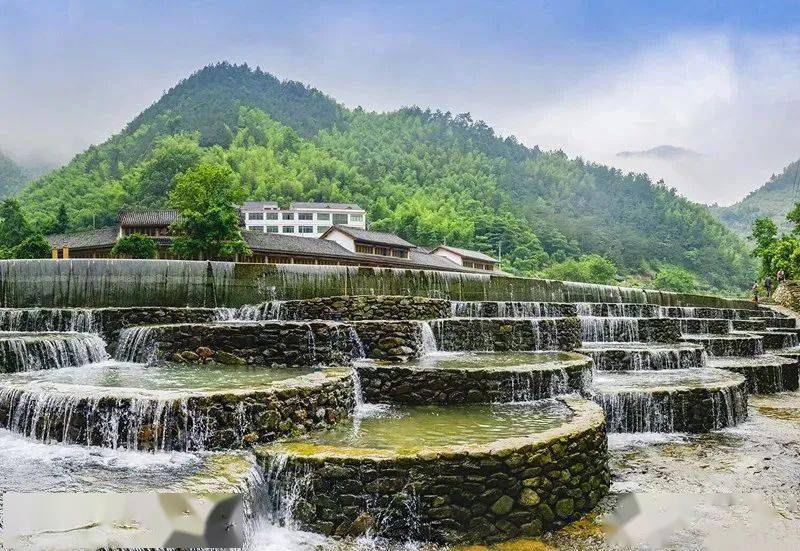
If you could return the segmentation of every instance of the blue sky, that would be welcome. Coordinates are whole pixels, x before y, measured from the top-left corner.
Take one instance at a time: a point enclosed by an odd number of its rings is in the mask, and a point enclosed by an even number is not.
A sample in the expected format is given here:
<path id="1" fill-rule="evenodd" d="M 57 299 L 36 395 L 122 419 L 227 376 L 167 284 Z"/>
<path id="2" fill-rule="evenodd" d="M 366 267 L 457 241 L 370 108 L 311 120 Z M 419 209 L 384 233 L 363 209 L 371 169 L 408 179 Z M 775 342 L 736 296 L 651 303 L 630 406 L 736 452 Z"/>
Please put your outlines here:
<path id="1" fill-rule="evenodd" d="M 514 134 L 525 142 L 634 170 L 645 170 L 695 200 L 729 202 L 738 199 L 800 155 L 800 102 L 796 99 L 800 73 L 800 9 L 790 2 L 232 2 L 29 2 L 0 0 L 0 148 L 21 158 L 41 156 L 63 161 L 92 143 L 102 142 L 179 80 L 205 64 L 221 60 L 250 63 L 278 76 L 310 83 L 347 105 L 385 111 L 412 104 L 474 114 L 505 134 Z M 701 155 L 669 162 L 650 158 L 618 158 L 617 151 L 646 149 L 669 143 L 695 151 Z"/>

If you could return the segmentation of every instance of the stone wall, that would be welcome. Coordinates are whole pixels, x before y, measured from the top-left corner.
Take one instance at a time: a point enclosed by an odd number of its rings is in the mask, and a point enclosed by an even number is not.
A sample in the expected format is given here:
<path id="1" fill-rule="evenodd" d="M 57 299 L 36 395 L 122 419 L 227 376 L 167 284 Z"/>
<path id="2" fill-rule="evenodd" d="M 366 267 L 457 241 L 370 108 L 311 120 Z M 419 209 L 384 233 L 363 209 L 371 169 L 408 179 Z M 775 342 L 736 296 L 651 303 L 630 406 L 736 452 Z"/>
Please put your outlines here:
<path id="1" fill-rule="evenodd" d="M 743 375 L 747 380 L 748 394 L 772 394 L 780 392 L 793 391 L 800 389 L 800 363 L 795 359 L 777 357 L 770 355 L 764 355 L 751 358 L 719 358 L 710 360 L 709 367 L 728 370 Z"/>
<path id="2" fill-rule="evenodd" d="M 545 366 L 511 368 L 463 369 L 445 369 L 398 366 L 358 365 L 357 369 L 365 401 L 372 403 L 397 403 L 409 405 L 446 405 L 468 403 L 527 401 L 543 399 L 570 393 L 583 393 L 591 381 L 592 360 L 587 359 L 554 362 Z"/>
<path id="3" fill-rule="evenodd" d="M 525 319 L 502 319 L 480 318 L 442 319 L 431 321 L 431 326 L 439 349 L 450 351 L 492 351 L 535 350 L 572 350 L 581 345 L 580 336 L 581 332 L 578 317 L 533 320 Z"/>
<path id="4" fill-rule="evenodd" d="M 348 321 L 359 320 L 425 320 L 450 316 L 451 305 L 449 300 L 412 296 L 365 296 L 346 296 L 328 297 L 303 300 L 293 300 L 281 302 L 279 311 L 280 319 L 293 320 L 310 320 L 319 319 Z"/>
<path id="5" fill-rule="evenodd" d="M 130 393 L 124 391 L 99 397 L 94 393 L 82 396 L 79 387 L 52 385 L 45 395 L 38 390 L 29 393 L 23 388 L 0 388 L 0 426 L 40 440 L 139 450 L 219 450 L 245 447 L 252 444 L 269 442 L 278 438 L 326 428 L 347 417 L 353 406 L 353 380 L 349 370 L 330 369 L 282 381 L 269 388 L 256 391 L 240 390 L 184 396 Z"/>
<path id="6" fill-rule="evenodd" d="M 774 293 L 772 299 L 783 307 L 788 308 L 796 313 L 800 313 L 800 281 L 791 280 L 781 283 Z"/>
<path id="7" fill-rule="evenodd" d="M 369 358 L 388 361 L 406 361 L 420 356 L 423 352 L 423 333 L 428 327 L 424 322 L 408 321 L 355 321 L 352 325 L 362 344 L 364 355 Z"/>
<path id="8" fill-rule="evenodd" d="M 734 334 L 725 336 L 710 336 L 706 337 L 690 336 L 684 337 L 683 341 L 694 343 L 702 344 L 705 348 L 708 354 L 714 356 L 756 356 L 763 353 L 763 339 L 759 336 L 748 334 Z"/>
<path id="9" fill-rule="evenodd" d="M 316 322 L 256 322 L 244 324 L 182 324 L 154 326 L 145 328 L 147 345 L 140 348 L 141 354 L 179 361 L 197 362 L 207 357 L 222 363 L 299 366 L 322 365 L 347 365 L 352 361 L 357 341 L 350 326 L 335 322 L 320 321 Z M 134 357 L 129 359 L 141 361 L 147 358 Z"/>
<path id="10" fill-rule="evenodd" d="M 116 342 L 121 330 L 131 327 L 146 325 L 161 325 L 191 323 L 191 324 L 210 323 L 216 319 L 217 311 L 212 308 L 185 308 L 163 307 L 130 307 L 126 308 L 100 308 L 91 310 L 93 326 L 109 344 Z"/>
<path id="11" fill-rule="evenodd" d="M 298 448 L 279 444 L 257 448 L 256 452 L 265 468 L 277 478 L 273 486 L 301 481 L 303 488 L 295 504 L 294 518 L 306 529 L 328 535 L 357 536 L 366 532 L 406 541 L 412 539 L 454 544 L 498 542 L 523 537 L 535 537 L 578 518 L 593 508 L 608 491 L 610 478 L 604 418 L 599 408 L 583 399 L 572 398 L 567 401 L 575 413 L 573 419 L 560 427 L 531 437 L 502 440 L 485 446 L 464 446 L 434 449 L 413 455 L 396 455 L 379 451 L 348 454 L 348 450 L 299 444 Z M 284 471 L 274 467 L 285 463 Z"/>
<path id="12" fill-rule="evenodd" d="M 687 318 L 679 320 L 682 333 L 697 334 L 725 334 L 729 333 L 732 327 L 732 321 L 724 319 L 710 319 Z"/>

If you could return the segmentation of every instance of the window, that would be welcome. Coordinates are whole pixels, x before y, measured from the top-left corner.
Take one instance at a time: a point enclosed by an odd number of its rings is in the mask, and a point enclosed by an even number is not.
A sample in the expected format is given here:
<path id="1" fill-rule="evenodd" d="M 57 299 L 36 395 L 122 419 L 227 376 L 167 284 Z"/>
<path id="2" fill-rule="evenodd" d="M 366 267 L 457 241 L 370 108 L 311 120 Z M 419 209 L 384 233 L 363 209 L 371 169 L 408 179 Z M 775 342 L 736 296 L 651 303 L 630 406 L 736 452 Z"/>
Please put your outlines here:
<path id="1" fill-rule="evenodd" d="M 373 247 L 371 246 L 366 245 L 356 244 L 356 251 L 357 253 L 366 254 L 373 254 Z"/>
<path id="2" fill-rule="evenodd" d="M 294 213 L 283 213 L 282 215 L 282 219 L 285 220 L 294 220 Z"/>
<path id="3" fill-rule="evenodd" d="M 317 229 L 317 233 L 323 234 L 324 233 L 331 227 L 329 226 L 318 226 Z"/>
<path id="4" fill-rule="evenodd" d="M 389 256 L 389 249 L 385 247 L 375 247 L 375 254 L 381 255 L 384 256 Z"/>
<path id="5" fill-rule="evenodd" d="M 264 226 L 257 225 L 255 226 L 249 226 L 248 229 L 252 231 L 264 232 Z"/>
<path id="6" fill-rule="evenodd" d="M 265 219 L 268 220 L 278 220 L 278 213 L 274 212 L 267 212 L 269 213 L 265 213 Z"/>
<path id="7" fill-rule="evenodd" d="M 264 218 L 264 213 L 252 213 L 252 212 L 248 214 L 248 219 L 251 220 L 263 220 Z"/>
<path id="8" fill-rule="evenodd" d="M 329 221 L 330 219 L 330 213 L 317 213 L 317 220 L 322 221 Z"/>
<path id="9" fill-rule="evenodd" d="M 299 233 L 304 234 L 308 234 L 313 233 L 313 226 L 299 226 L 298 229 Z"/>
<path id="10" fill-rule="evenodd" d="M 348 215 L 345 213 L 334 213 L 333 216 L 333 220 L 332 220 L 334 225 L 346 225 L 348 222 Z"/>
<path id="11" fill-rule="evenodd" d="M 303 221 L 313 220 L 313 213 L 301 212 L 302 213 L 298 213 L 298 220 L 305 220 Z"/>
<path id="12" fill-rule="evenodd" d="M 363 220 L 363 215 L 359 214 L 352 214 L 350 217 L 350 221 L 353 222 L 362 222 Z"/>
<path id="13" fill-rule="evenodd" d="M 270 225 L 271 226 L 266 226 L 265 231 L 267 233 L 278 233 L 278 226 Z"/>
<path id="14" fill-rule="evenodd" d="M 289 234 L 294 233 L 295 228 L 292 226 L 284 226 L 282 229 L 282 233 Z"/>
<path id="15" fill-rule="evenodd" d="M 396 248 L 391 250 L 391 256 L 399 258 L 407 258 L 408 256 L 408 252 L 404 249 L 398 249 Z"/>

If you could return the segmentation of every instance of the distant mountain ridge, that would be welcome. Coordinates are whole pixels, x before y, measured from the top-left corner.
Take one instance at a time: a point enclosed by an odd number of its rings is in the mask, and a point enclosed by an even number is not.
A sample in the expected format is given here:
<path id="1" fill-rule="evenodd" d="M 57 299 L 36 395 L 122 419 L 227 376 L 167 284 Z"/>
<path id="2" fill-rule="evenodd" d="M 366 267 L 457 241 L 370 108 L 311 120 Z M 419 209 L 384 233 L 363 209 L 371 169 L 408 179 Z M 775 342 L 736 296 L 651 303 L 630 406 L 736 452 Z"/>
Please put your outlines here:
<path id="1" fill-rule="evenodd" d="M 32 177 L 29 171 L 24 168 L 12 159 L 0 151 L 0 198 L 11 196 L 18 192 Z"/>
<path id="2" fill-rule="evenodd" d="M 702 157 L 700 153 L 689 149 L 677 146 L 664 144 L 646 150 L 636 151 L 623 151 L 616 154 L 617 157 L 626 158 L 649 158 L 666 160 L 690 159 Z"/>
<path id="3" fill-rule="evenodd" d="M 484 121 L 475 121 L 468 115 L 409 107 L 384 114 L 346 108 L 316 89 L 245 67 L 223 63 L 203 68 L 175 86 L 116 135 L 76 156 L 70 163 L 36 180 L 19 194 L 27 215 L 42 227 L 51 222 L 61 203 L 66 205 L 74 230 L 111 223 L 122 204 L 162 208 L 176 175 L 204 158 L 230 165 L 254 200 L 357 202 L 366 208 L 373 229 L 390 231 L 421 245 L 447 244 L 503 255 L 505 269 L 530 275 L 548 263 L 597 252 L 613 260 L 624 274 L 647 273 L 666 263 L 682 266 L 694 272 L 701 281 L 717 288 L 743 289 L 752 276 L 754 266 L 743 241 L 729 232 L 703 205 L 693 203 L 640 174 L 627 174 L 613 168 L 526 146 L 513 137 L 500 137 Z"/>
<path id="4" fill-rule="evenodd" d="M 786 215 L 800 198 L 800 159 L 786 166 L 780 174 L 771 176 L 767 182 L 757 189 L 751 192 L 742 200 L 730 206 L 724 207 L 714 206 L 710 207 L 712 212 L 731 229 L 743 236 L 749 236 L 753 222 L 758 218 L 765 217 L 771 218 L 782 231 L 789 231 L 790 225 L 786 219 Z"/>

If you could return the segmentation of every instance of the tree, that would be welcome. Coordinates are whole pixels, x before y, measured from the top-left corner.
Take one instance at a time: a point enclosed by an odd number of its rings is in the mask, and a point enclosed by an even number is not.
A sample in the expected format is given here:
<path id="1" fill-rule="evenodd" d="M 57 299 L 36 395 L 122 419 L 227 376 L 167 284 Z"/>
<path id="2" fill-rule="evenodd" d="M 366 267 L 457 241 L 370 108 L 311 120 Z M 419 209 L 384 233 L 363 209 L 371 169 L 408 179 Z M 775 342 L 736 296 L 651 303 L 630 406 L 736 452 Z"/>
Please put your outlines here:
<path id="1" fill-rule="evenodd" d="M 118 240 L 110 252 L 111 256 L 117 257 L 137 259 L 153 259 L 157 257 L 157 245 L 154 239 L 149 236 L 134 233 L 125 236 Z"/>
<path id="2" fill-rule="evenodd" d="M 30 235 L 17 245 L 11 249 L 11 257 L 19 259 L 29 259 L 50 258 L 52 247 L 41 233 L 37 232 Z"/>
<path id="3" fill-rule="evenodd" d="M 684 293 L 691 293 L 695 291 L 697 286 L 696 280 L 693 274 L 681 267 L 671 265 L 667 265 L 660 268 L 653 279 L 653 285 L 655 289 Z"/>
<path id="4" fill-rule="evenodd" d="M 569 259 L 559 263 L 553 264 L 544 269 L 541 273 L 544 278 L 566 281 L 571 281 L 601 284 L 612 284 L 617 274 L 617 269 L 614 263 L 599 255 L 594 254 L 582 256 L 580 259 Z"/>
<path id="5" fill-rule="evenodd" d="M 55 234 L 59 234 L 67 232 L 69 225 L 69 219 L 65 205 L 61 203 L 58 210 L 55 221 L 50 228 L 50 232 Z"/>
<path id="6" fill-rule="evenodd" d="M 172 227 L 172 231 L 176 236 L 172 244 L 172 249 L 181 256 L 188 258 L 213 259 L 230 257 L 237 254 L 250 254 L 241 234 L 237 206 L 245 199 L 246 194 L 236 175 L 228 165 L 217 164 L 210 161 L 206 161 L 176 177 L 176 185 L 170 195 L 170 205 L 179 210 L 179 217 Z"/>
<path id="7" fill-rule="evenodd" d="M 31 235 L 32 231 L 16 199 L 5 199 L 0 206 L 0 247 L 10 250 L 14 248 Z"/>

